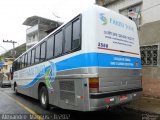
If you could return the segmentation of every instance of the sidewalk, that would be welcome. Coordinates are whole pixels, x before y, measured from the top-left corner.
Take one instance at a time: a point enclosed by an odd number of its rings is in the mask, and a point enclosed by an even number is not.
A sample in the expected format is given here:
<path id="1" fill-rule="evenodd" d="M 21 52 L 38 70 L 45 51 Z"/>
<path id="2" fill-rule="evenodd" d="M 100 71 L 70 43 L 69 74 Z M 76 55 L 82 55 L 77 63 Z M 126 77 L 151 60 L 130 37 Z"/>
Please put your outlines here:
<path id="1" fill-rule="evenodd" d="M 142 97 L 142 98 L 132 102 L 128 105 L 126 106 L 129 108 L 145 112 L 157 114 L 160 114 L 160 99 L 146 97 Z"/>

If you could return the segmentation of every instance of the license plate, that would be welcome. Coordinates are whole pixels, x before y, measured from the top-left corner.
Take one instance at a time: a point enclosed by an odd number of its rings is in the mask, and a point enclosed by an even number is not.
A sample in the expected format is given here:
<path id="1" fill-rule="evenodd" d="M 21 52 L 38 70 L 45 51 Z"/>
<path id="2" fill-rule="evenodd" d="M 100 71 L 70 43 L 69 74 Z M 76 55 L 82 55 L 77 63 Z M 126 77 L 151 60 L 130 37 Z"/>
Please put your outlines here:
<path id="1" fill-rule="evenodd" d="M 126 101 L 128 98 L 128 96 L 123 95 L 119 97 L 120 101 Z"/>

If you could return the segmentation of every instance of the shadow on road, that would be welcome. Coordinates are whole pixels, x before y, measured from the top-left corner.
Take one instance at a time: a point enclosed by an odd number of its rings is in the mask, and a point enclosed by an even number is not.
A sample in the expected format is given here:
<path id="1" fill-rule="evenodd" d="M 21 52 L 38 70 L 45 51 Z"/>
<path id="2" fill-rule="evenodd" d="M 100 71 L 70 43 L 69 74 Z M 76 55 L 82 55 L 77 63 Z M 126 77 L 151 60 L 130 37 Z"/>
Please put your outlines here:
<path id="1" fill-rule="evenodd" d="M 72 120 L 77 120 L 81 119 L 81 120 L 85 119 L 92 120 L 125 120 L 142 120 L 142 117 L 144 113 L 139 112 L 119 107 L 108 111 L 106 110 L 97 111 L 91 112 L 83 112 L 68 110 L 66 110 L 51 106 L 50 110 L 45 110 L 40 107 L 40 105 L 39 101 L 30 97 L 20 94 L 16 95 L 16 97 L 14 93 L 14 96 L 18 99 L 24 104 L 28 107 L 35 111 L 36 113 L 44 115 L 49 115 L 54 116 L 55 119 L 59 117 L 63 117 L 60 119 L 68 119 L 68 118 Z"/>

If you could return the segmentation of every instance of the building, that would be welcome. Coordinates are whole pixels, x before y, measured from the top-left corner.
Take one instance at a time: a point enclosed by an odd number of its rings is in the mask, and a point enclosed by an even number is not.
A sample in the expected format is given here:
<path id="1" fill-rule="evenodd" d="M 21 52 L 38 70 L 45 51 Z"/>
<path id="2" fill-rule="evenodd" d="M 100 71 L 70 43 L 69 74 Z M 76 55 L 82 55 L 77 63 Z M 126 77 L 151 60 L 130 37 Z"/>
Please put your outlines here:
<path id="1" fill-rule="evenodd" d="M 30 27 L 26 30 L 26 49 L 28 49 L 38 42 L 40 40 L 46 36 L 52 31 L 61 25 L 62 23 L 55 21 L 45 18 L 44 18 L 38 16 L 34 16 L 27 18 L 23 23 L 23 25 L 26 25 Z"/>
<path id="2" fill-rule="evenodd" d="M 5 58 L 3 63 L 3 67 L 0 68 L 0 73 L 1 79 L 6 80 L 11 80 L 11 77 L 10 70 L 12 66 L 13 60 L 13 58 Z"/>
<path id="3" fill-rule="evenodd" d="M 127 17 L 135 22 L 137 26 L 139 35 L 141 50 L 141 59 L 143 67 L 142 71 L 143 77 L 143 83 L 144 95 L 148 96 L 159 97 L 160 97 L 160 70 L 160 21 L 160 16 L 157 11 L 160 11 L 160 0 L 96 0 L 96 4 L 106 7 L 120 13 L 121 14 Z"/>

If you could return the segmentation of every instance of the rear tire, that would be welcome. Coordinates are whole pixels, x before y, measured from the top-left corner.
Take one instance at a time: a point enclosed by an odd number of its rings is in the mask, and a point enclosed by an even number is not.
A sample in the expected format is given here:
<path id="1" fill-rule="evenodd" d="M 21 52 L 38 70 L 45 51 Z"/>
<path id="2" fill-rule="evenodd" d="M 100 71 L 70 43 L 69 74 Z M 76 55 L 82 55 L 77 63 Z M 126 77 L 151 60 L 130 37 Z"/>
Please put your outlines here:
<path id="1" fill-rule="evenodd" d="M 43 107 L 41 108 L 48 109 L 49 109 L 49 102 L 48 91 L 46 87 L 44 85 L 40 90 L 40 95 L 39 93 L 40 96 L 39 97 L 41 106 Z"/>

